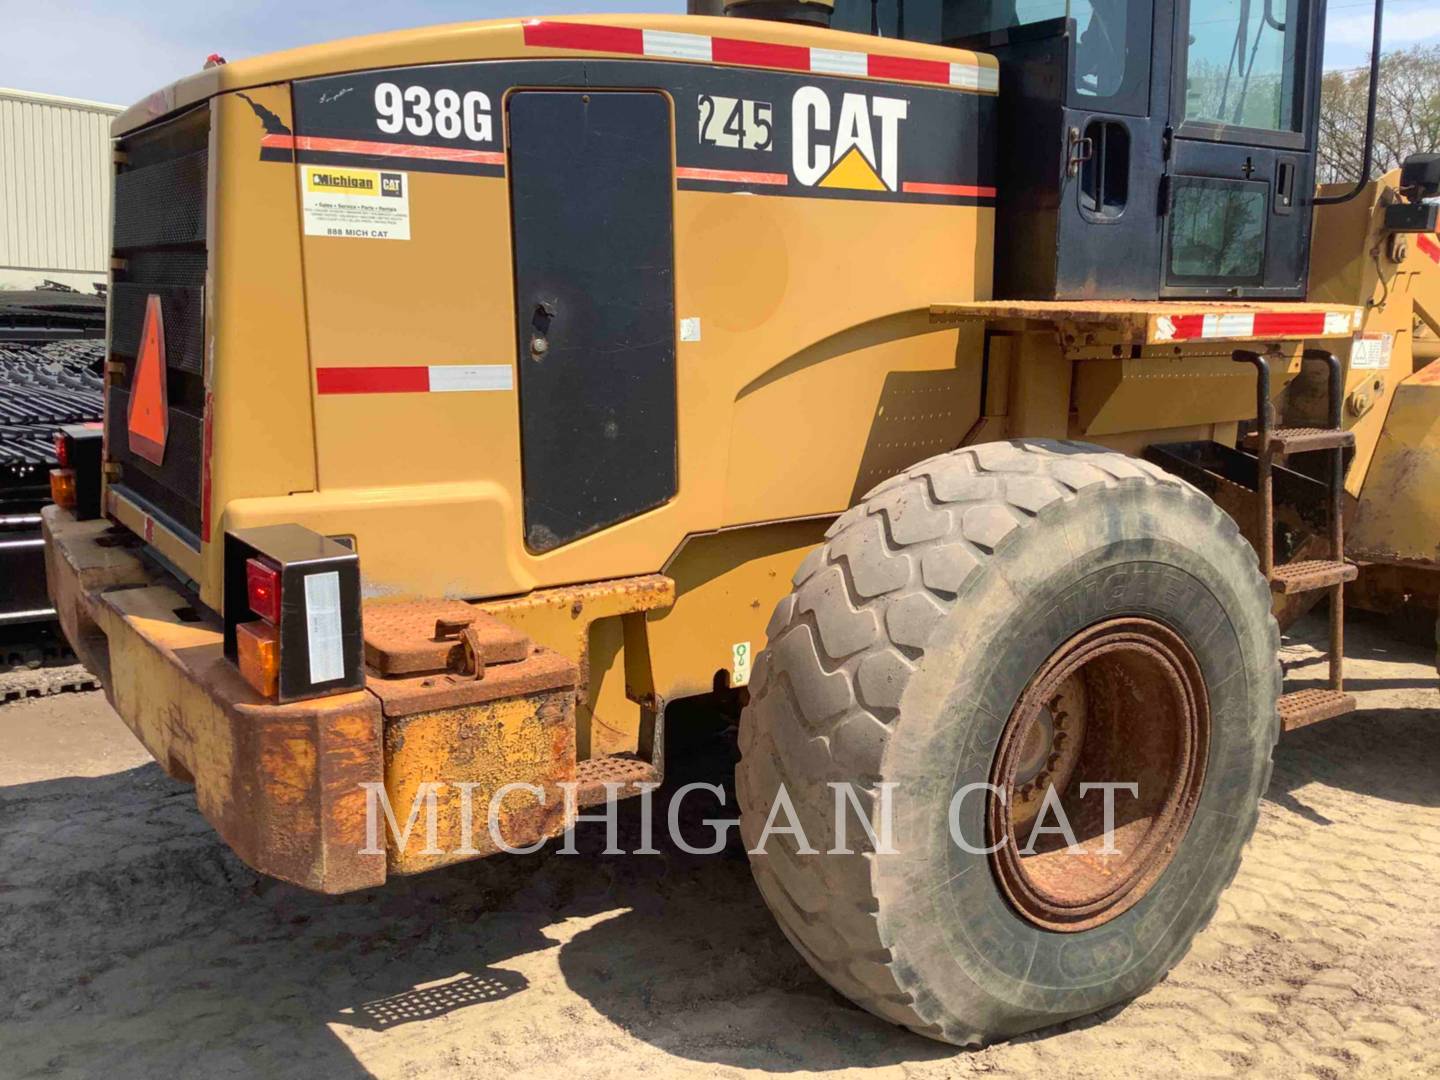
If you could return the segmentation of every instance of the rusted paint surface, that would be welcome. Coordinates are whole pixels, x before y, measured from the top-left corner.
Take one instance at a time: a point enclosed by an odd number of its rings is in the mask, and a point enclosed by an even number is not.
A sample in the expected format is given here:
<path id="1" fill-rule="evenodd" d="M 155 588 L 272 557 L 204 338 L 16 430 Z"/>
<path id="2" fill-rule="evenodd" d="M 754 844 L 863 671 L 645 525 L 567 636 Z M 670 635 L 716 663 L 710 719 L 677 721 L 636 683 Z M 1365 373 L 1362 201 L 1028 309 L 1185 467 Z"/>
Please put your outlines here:
<path id="1" fill-rule="evenodd" d="M 91 652 L 105 655 L 99 672 L 112 705 L 169 774 L 194 783 L 199 809 L 243 861 L 266 874 L 321 892 L 338 893 L 383 883 L 386 871 L 384 854 L 365 855 L 366 799 L 362 784 L 383 782 L 380 705 L 375 696 L 362 691 L 278 707 L 258 697 L 223 654 L 221 628 L 213 616 L 194 621 L 192 601 L 167 585 L 151 584 L 135 553 L 98 544 L 104 533 L 50 514 L 47 526 L 52 591 L 67 600 L 83 633 L 88 619 Z"/>
<path id="2" fill-rule="evenodd" d="M 103 589 L 145 583 L 148 579 L 143 565 L 133 552 L 122 546 L 106 543 L 113 533 L 122 532 L 103 519 L 77 522 L 71 512 L 53 504 L 42 509 L 42 531 L 45 538 L 45 558 L 48 591 L 65 635 L 83 664 L 103 680 L 108 670 L 109 657 L 103 632 L 97 627 L 89 607 L 89 595 Z M 65 543 L 56 543 L 56 536 L 62 534 L 69 540 Z"/>
<path id="3" fill-rule="evenodd" d="M 471 604 L 447 600 L 366 603 L 364 612 L 365 663 L 384 676 L 455 669 L 464 647 L 457 634 L 442 636 L 437 633 L 437 623 L 443 621 L 472 629 L 478 654 L 485 664 L 501 664 L 524 660 L 530 653 L 530 643 L 524 634 Z"/>
<path id="4" fill-rule="evenodd" d="M 1130 617 L 1103 621 L 1070 638 L 1043 664 L 1016 705 L 1001 735 L 991 772 L 992 793 L 987 802 L 987 836 L 995 879 L 1018 914 L 1048 931 L 1065 933 L 1093 929 L 1123 914 L 1141 900 L 1168 867 L 1190 823 L 1204 786 L 1210 741 L 1210 708 L 1200 664 L 1184 641 L 1168 627 L 1149 619 Z M 1053 790 L 1077 836 L 1088 840 L 1105 832 L 1112 854 L 1070 850 L 1046 837 L 1032 850 L 1020 842 L 1039 818 L 1046 789 Z M 1102 809 L 1077 797 L 1089 782 L 1118 775 L 1135 780 L 1135 801 L 1112 834 Z"/>
<path id="5" fill-rule="evenodd" d="M 572 660 L 578 668 L 577 698 L 577 744 L 582 757 L 637 749 L 643 718 L 641 709 L 624 697 L 623 673 L 617 661 L 624 640 L 618 616 L 669 609 L 675 602 L 675 581 L 667 575 L 654 574 L 537 591 L 522 597 L 483 603 L 477 606 L 527 633 L 534 641 Z M 592 676 L 592 662 L 604 665 Z"/>
<path id="6" fill-rule="evenodd" d="M 1416 608 L 1429 612 L 1440 610 L 1440 574 L 1434 566 L 1418 565 L 1370 563 L 1360 565 L 1359 579 L 1346 588 L 1346 605 L 1378 614 L 1401 616 Z"/>
<path id="7" fill-rule="evenodd" d="M 403 827 L 418 798 L 420 810 L 413 830 L 402 847 L 393 831 L 386 830 L 390 872 L 409 874 L 501 851 L 489 833 L 488 818 L 491 802 L 506 784 L 532 784 L 541 791 L 511 790 L 497 805 L 498 836 L 511 847 L 521 847 L 562 832 L 566 824 L 564 791 L 559 785 L 576 777 L 573 690 L 567 688 L 450 709 L 440 709 L 387 721 L 385 731 L 386 788 L 397 822 Z M 436 844 L 427 850 L 427 808 L 424 792 L 427 784 L 435 784 Z M 463 785 L 470 785 L 468 830 Z"/>
<path id="8" fill-rule="evenodd" d="M 569 659 L 548 649 L 533 646 L 529 657 L 521 662 L 497 664 L 485 668 L 480 676 L 444 672 L 399 678 L 369 678 L 367 688 L 381 701 L 385 717 L 396 718 L 428 710 L 477 704 L 558 689 L 573 693 L 578 677 L 576 665 Z"/>

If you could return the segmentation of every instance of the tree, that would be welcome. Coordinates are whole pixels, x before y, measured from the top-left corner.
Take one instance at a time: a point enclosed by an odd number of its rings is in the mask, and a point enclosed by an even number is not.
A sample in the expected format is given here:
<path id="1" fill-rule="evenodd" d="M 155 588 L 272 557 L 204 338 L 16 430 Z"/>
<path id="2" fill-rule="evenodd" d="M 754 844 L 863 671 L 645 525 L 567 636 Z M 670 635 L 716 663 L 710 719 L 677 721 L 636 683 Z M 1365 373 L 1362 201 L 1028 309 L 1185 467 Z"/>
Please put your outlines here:
<path id="1" fill-rule="evenodd" d="M 1440 45 L 1418 46 L 1381 55 L 1372 177 L 1399 166 L 1408 155 L 1419 152 L 1440 152 Z M 1360 167 L 1365 127 L 1369 67 L 1360 69 L 1328 71 L 1323 75 L 1318 156 L 1318 181 L 1324 183 L 1354 180 Z"/>

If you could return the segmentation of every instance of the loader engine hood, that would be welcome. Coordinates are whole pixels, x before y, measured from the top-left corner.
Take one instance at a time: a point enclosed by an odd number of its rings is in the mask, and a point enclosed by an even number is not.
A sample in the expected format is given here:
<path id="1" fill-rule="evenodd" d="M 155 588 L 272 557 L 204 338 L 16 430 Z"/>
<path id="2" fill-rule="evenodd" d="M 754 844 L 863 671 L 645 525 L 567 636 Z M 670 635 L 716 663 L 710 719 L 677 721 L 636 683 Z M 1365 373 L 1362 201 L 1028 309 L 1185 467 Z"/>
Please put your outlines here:
<path id="1" fill-rule="evenodd" d="M 858 379 L 865 388 L 833 476 L 803 492 L 804 513 L 835 513 L 847 506 L 868 443 L 866 432 L 885 371 L 861 358 L 907 328 L 935 297 L 988 297 L 993 226 L 996 63 L 980 54 L 756 20 L 599 18 L 501 21 L 386 35 L 216 67 L 176 84 L 120 118 L 111 388 L 109 512 L 147 539 L 218 607 L 217 540 L 229 530 L 293 522 L 358 545 L 366 595 L 408 593 L 475 598 L 658 569 L 689 533 L 793 514 L 793 499 L 747 475 L 749 447 L 727 433 Z M 934 336 L 903 362 L 953 366 L 953 347 Z M 686 414 L 713 417 L 716 439 L 682 448 Z M 882 329 L 847 341 L 838 336 L 868 322 Z M 822 341 L 830 360 L 794 360 Z"/>

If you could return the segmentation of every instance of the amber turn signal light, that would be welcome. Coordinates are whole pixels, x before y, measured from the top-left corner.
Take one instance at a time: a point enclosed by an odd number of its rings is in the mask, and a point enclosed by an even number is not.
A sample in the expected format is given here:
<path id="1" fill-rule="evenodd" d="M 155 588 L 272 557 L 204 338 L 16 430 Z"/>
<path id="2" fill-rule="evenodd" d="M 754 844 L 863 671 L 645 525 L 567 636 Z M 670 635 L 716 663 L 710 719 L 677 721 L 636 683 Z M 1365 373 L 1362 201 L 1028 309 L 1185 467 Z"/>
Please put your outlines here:
<path id="1" fill-rule="evenodd" d="M 76 483 L 74 471 L 70 469 L 51 469 L 49 476 L 51 498 L 54 503 L 66 509 L 74 509 L 76 505 Z"/>
<path id="2" fill-rule="evenodd" d="M 239 671 L 248 684 L 266 699 L 275 697 L 278 687 L 279 661 L 279 643 L 276 628 L 262 620 L 238 624 L 235 628 Z"/>

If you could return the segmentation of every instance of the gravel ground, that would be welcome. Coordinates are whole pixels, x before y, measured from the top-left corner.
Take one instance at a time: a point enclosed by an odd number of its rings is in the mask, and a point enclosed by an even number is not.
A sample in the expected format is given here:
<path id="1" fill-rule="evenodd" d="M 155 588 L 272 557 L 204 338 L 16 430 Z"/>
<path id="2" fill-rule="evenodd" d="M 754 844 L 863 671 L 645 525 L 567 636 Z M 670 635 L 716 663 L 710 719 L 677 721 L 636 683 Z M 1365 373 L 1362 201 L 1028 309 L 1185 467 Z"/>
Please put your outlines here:
<path id="1" fill-rule="evenodd" d="M 339 899 L 320 898 L 257 876 L 230 855 L 199 816 L 188 789 L 164 777 L 96 692 L 22 700 L 0 707 L 0 1077 L 488 1077 L 735 1076 L 770 1073 L 924 1077 L 1057 1075 L 1087 1079 L 1255 1075 L 1318 1078 L 1440 1076 L 1440 740 L 1432 649 L 1388 644 L 1381 624 L 1356 622 L 1347 636 L 1361 712 L 1285 737 L 1252 847 L 1214 922 L 1168 980 L 1139 1000 L 1087 1020 L 972 1053 L 932 1043 L 856 1011 L 811 973 L 773 925 L 752 885 L 743 854 L 602 857 L 603 827 L 581 835 L 582 854 L 494 858 Z M 733 751 L 715 717 L 688 714 L 671 722 L 670 750 L 690 751 L 670 780 L 723 779 Z M 1324 627 L 1307 621 L 1283 652 L 1289 690 L 1321 683 L 1314 648 Z M 697 804 L 693 817 L 730 816 Z"/>

